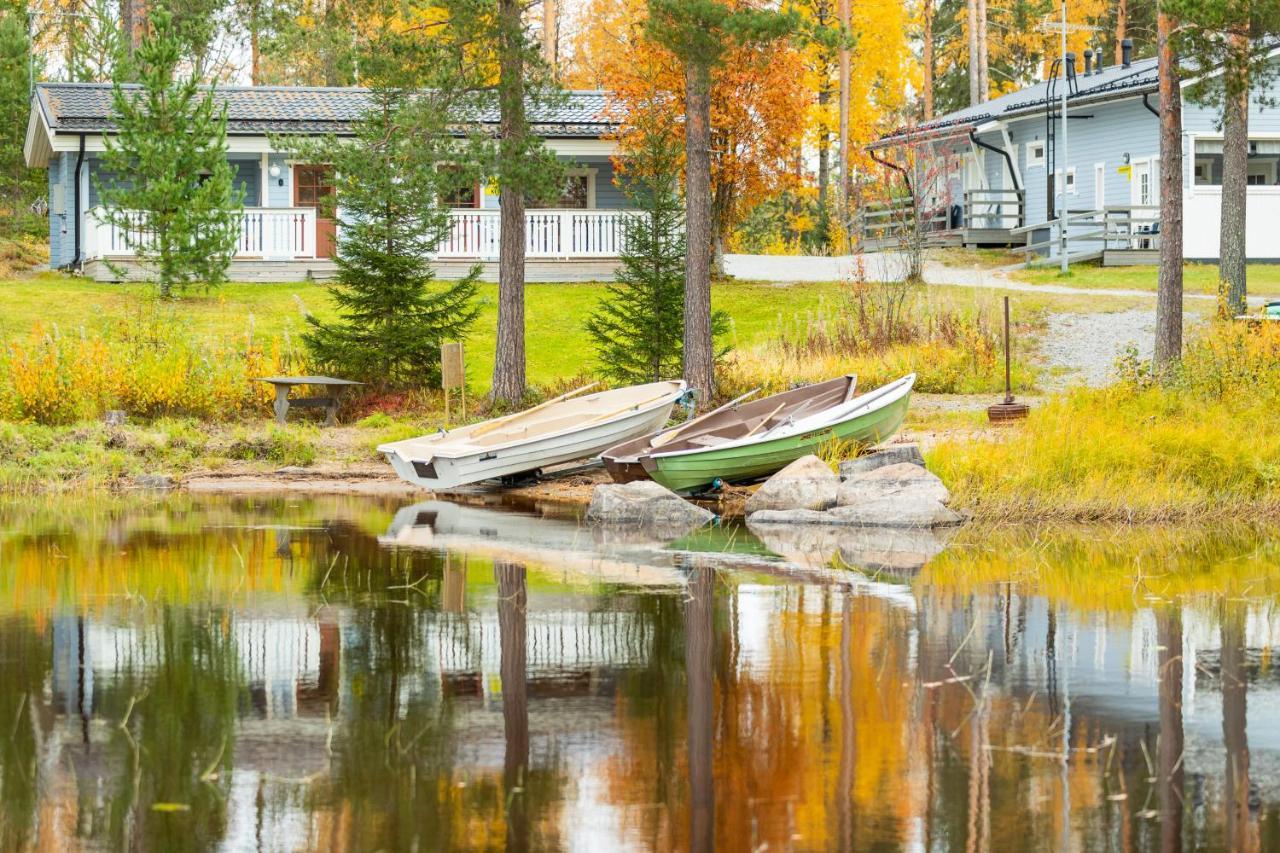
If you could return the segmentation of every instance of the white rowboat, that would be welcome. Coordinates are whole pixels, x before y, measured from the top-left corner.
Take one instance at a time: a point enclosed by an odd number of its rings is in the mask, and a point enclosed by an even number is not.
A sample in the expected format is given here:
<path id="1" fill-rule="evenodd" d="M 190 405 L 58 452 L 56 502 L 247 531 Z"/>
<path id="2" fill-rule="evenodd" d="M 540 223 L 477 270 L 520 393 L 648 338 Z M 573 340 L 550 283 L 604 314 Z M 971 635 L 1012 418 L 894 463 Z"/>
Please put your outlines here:
<path id="1" fill-rule="evenodd" d="M 614 444 L 655 432 L 666 424 L 673 408 L 686 389 L 683 381 L 665 381 L 576 396 L 593 385 L 554 399 L 520 413 L 451 430 L 378 446 L 401 478 L 428 489 L 446 489 L 477 482 L 535 472 L 549 466 L 593 457 Z"/>

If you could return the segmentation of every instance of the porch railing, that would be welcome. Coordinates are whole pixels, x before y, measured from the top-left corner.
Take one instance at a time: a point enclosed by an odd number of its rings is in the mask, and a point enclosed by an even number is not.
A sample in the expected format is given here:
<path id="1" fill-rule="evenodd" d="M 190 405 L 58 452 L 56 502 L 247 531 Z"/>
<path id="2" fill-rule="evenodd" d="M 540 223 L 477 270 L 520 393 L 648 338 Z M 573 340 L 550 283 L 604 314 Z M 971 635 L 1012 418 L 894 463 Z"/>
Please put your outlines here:
<path id="1" fill-rule="evenodd" d="M 554 258 L 585 257 L 617 257 L 625 247 L 627 221 L 635 213 L 622 210 L 526 210 L 525 215 L 526 230 L 525 251 L 527 257 Z M 492 259 L 498 257 L 500 241 L 500 210 L 458 209 L 451 212 L 453 229 L 434 255 L 440 258 L 471 258 Z"/>
<path id="2" fill-rule="evenodd" d="M 964 221 L 966 229 L 1015 229 L 1021 227 L 1024 223 L 1025 191 L 1010 189 L 975 189 L 964 192 Z"/>
<path id="3" fill-rule="evenodd" d="M 526 210 L 525 253 L 530 258 L 615 258 L 625 249 L 627 221 L 636 213 L 623 210 Z M 271 260 L 289 260 L 316 257 L 316 216 L 313 208 L 245 208 L 241 214 L 235 257 Z M 434 257 L 490 260 L 498 258 L 500 241 L 500 211 L 460 209 L 451 211 L 452 227 Z M 87 213 L 84 252 L 86 259 L 133 256 L 135 246 L 145 245 L 149 237 L 143 230 L 141 214 L 128 214 L 126 223 L 105 222 L 101 209 Z"/>
<path id="4" fill-rule="evenodd" d="M 315 256 L 315 210 L 311 208 L 244 208 L 240 214 L 235 256 L 242 258 L 287 259 L 309 258 Z M 137 213 L 125 213 L 124 222 L 106 221 L 101 209 L 87 214 L 84 253 L 86 258 L 128 257 L 135 253 L 135 247 L 147 245 L 152 237 L 143 228 L 143 216 Z"/>

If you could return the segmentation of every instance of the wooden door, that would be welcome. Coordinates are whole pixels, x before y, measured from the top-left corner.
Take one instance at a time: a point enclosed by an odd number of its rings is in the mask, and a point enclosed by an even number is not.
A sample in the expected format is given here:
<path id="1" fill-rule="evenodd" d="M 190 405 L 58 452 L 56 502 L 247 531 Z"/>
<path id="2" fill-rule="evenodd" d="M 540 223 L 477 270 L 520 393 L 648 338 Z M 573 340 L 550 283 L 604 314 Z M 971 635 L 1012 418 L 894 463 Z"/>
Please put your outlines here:
<path id="1" fill-rule="evenodd" d="M 316 238 L 315 257 L 332 257 L 334 253 L 336 232 L 336 226 L 332 209 L 328 202 L 333 197 L 334 191 L 331 178 L 331 167 L 320 165 L 297 165 L 293 167 L 294 179 L 294 207 L 310 207 L 316 209 Z"/>

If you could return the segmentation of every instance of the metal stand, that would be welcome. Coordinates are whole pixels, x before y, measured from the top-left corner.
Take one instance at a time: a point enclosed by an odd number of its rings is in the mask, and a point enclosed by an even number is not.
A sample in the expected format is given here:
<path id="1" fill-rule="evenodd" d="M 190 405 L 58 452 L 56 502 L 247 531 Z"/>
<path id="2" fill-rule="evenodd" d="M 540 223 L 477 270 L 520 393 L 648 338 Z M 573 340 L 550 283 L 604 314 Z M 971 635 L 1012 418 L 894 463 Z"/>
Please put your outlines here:
<path id="1" fill-rule="evenodd" d="M 1011 390 L 1011 348 L 1010 325 L 1010 305 L 1009 296 L 1004 296 L 1004 338 L 1005 360 L 1005 378 L 1006 392 L 1003 402 L 991 406 L 987 409 L 989 420 L 993 423 L 1007 422 L 1026 418 L 1029 412 L 1029 408 L 1025 403 L 1016 402 Z"/>

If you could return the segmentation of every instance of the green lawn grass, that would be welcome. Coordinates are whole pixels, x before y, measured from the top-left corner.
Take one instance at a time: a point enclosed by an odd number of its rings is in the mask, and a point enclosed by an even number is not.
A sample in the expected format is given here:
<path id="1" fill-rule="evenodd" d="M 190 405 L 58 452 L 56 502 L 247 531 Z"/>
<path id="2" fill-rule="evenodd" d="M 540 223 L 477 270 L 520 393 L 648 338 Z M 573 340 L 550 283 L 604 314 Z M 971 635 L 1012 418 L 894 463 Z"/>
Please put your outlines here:
<path id="1" fill-rule="evenodd" d="M 81 328 L 93 333 L 133 311 L 146 310 L 154 292 L 148 285 L 99 283 L 53 272 L 0 282 L 0 342 L 28 335 L 37 324 L 67 332 Z M 298 334 L 305 328 L 304 310 L 326 319 L 335 313 L 325 285 L 312 281 L 280 284 L 229 283 L 206 294 L 195 293 L 175 301 L 176 314 L 197 334 L 221 338 L 250 334 L 266 338 Z M 606 289 L 600 284 L 530 284 L 526 291 L 526 342 L 530 382 L 543 383 L 575 376 L 591 367 L 592 349 L 584 324 Z M 808 283 L 781 287 L 770 284 L 735 282 L 714 287 L 714 307 L 727 310 L 732 319 L 731 344 L 747 347 L 770 333 L 779 319 L 802 315 L 839 298 L 839 283 Z M 468 374 L 474 387 L 487 387 L 493 364 L 492 342 L 496 333 L 497 285 L 481 284 L 479 296 L 483 309 L 470 337 L 467 355 Z"/>
<path id="2" fill-rule="evenodd" d="M 1155 292 L 1157 285 L 1157 270 L 1156 266 L 1104 267 L 1094 262 L 1072 265 L 1069 275 L 1063 277 L 1056 266 L 1038 266 L 1013 272 L 1013 279 L 1033 284 L 1052 284 L 1085 289 L 1126 289 Z M 1184 290 L 1188 293 L 1216 294 L 1218 289 L 1218 267 L 1212 264 L 1191 263 L 1184 266 Z M 1249 292 L 1260 295 L 1280 295 L 1280 264 L 1250 264 L 1247 271 Z"/>
<path id="3" fill-rule="evenodd" d="M 57 273 L 44 273 L 15 279 L 0 279 L 0 344 L 29 335 L 37 325 L 67 333 L 82 329 L 91 334 L 153 304 L 154 291 L 149 285 L 101 283 Z M 191 294 L 173 302 L 175 316 L 197 335 L 227 340 L 252 333 L 260 339 L 297 335 L 305 328 L 304 310 L 326 319 L 335 313 L 325 285 L 314 281 L 278 284 L 229 283 L 207 293 Z M 592 345 L 583 325 L 605 291 L 604 284 L 530 284 L 526 291 L 528 377 L 532 383 L 546 384 L 580 375 L 593 367 Z M 713 306 L 727 312 L 731 320 L 728 344 L 737 349 L 749 348 L 775 335 L 781 323 L 793 328 L 797 322 L 840 305 L 844 284 L 833 282 L 789 284 L 731 281 L 713 285 Z M 481 314 L 467 343 L 468 382 L 475 392 L 487 389 L 493 365 L 496 323 L 497 285 L 480 285 Z M 1013 293 L 1015 317 L 1024 321 L 1051 311 L 1109 311 L 1130 308 L 1136 297 L 1102 299 L 1092 296 Z M 998 311 L 999 291 L 943 287 L 926 289 L 925 296 L 931 304 L 963 310 Z"/>

